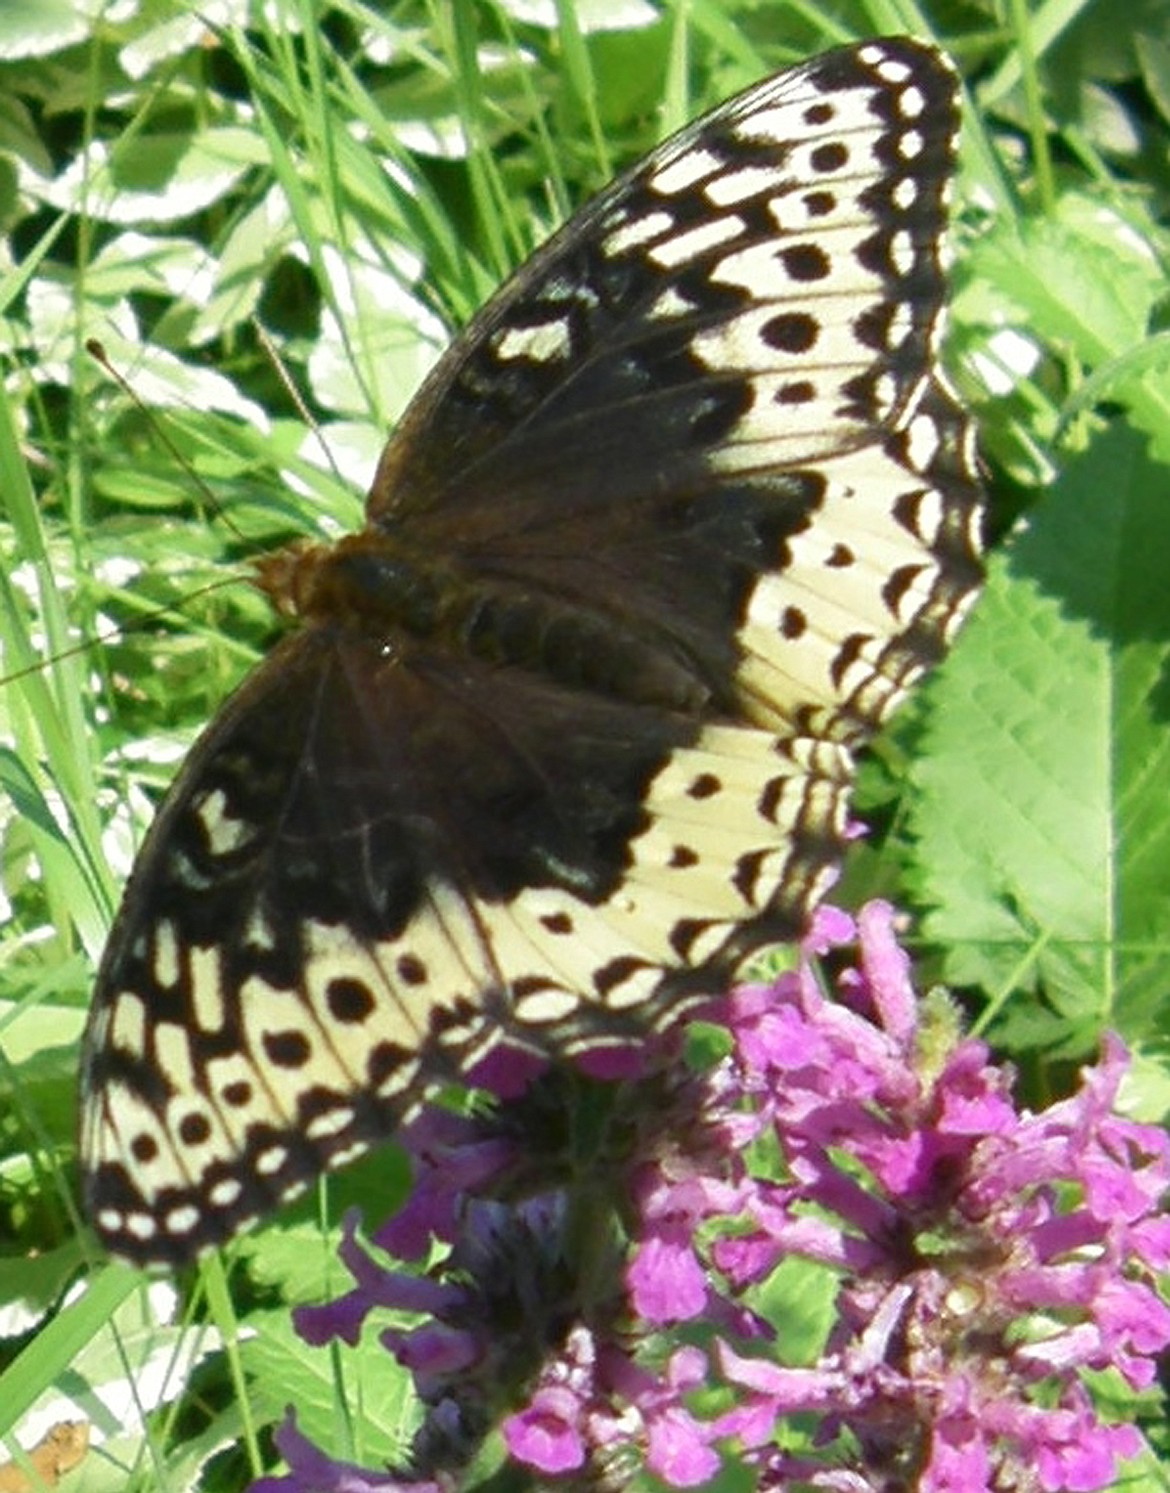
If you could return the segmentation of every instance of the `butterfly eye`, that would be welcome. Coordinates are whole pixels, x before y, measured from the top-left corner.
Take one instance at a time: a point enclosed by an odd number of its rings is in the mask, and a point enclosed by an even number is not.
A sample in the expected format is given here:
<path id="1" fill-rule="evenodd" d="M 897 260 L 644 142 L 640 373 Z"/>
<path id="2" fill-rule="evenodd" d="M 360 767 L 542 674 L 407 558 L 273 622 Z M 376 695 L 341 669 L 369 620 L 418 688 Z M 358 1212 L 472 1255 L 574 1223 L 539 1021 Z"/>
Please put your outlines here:
<path id="1" fill-rule="evenodd" d="M 389 1134 L 422 1104 L 433 1084 L 510 1046 L 563 1059 L 663 1028 L 730 983 L 762 946 L 798 934 L 834 876 L 846 841 L 855 754 L 951 641 L 979 587 L 981 502 L 970 423 L 936 361 L 946 300 L 943 244 L 958 122 L 956 78 L 939 52 L 901 38 L 835 50 L 751 88 L 666 142 L 571 219 L 488 304 L 428 378 L 383 457 L 361 535 L 276 555 L 257 566 L 258 584 L 298 623 L 212 721 L 179 775 L 145 843 L 101 965 L 84 1047 L 81 1147 L 88 1209 L 108 1248 L 140 1263 L 185 1261 Z"/>

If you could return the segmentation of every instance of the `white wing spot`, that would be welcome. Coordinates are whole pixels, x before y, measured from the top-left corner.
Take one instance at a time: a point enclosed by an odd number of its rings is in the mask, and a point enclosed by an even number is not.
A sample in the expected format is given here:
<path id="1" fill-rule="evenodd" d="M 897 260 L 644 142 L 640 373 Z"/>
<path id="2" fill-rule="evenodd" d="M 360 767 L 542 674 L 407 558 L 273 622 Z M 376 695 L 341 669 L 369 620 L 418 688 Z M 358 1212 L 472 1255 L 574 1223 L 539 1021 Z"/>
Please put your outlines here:
<path id="1" fill-rule="evenodd" d="M 563 319 L 555 319 L 537 326 L 505 329 L 497 337 L 494 344 L 494 352 L 502 361 L 528 360 L 543 364 L 566 361 L 572 353 L 572 343 L 568 322 Z"/>
<path id="2" fill-rule="evenodd" d="M 909 212 L 919 197 L 919 187 L 912 176 L 906 175 L 899 181 L 892 194 L 892 199 L 896 207 L 903 212 Z"/>
<path id="3" fill-rule="evenodd" d="M 326 1139 L 341 1133 L 352 1123 L 355 1117 L 353 1107 L 346 1105 L 339 1105 L 315 1116 L 306 1126 L 304 1134 L 311 1140 Z"/>
<path id="4" fill-rule="evenodd" d="M 704 195 L 715 208 L 723 209 L 761 195 L 776 186 L 777 173 L 774 167 L 747 167 L 734 171 L 725 173 L 708 182 L 704 188 Z"/>
<path id="5" fill-rule="evenodd" d="M 180 947 L 173 919 L 163 919 L 158 923 L 154 934 L 152 972 L 157 983 L 165 989 L 173 989 L 179 981 L 181 970 Z"/>
<path id="6" fill-rule="evenodd" d="M 744 226 L 742 220 L 734 215 L 726 215 L 664 240 L 651 249 L 647 257 L 662 269 L 673 270 L 695 259 L 719 245 L 734 240 L 742 234 Z"/>
<path id="7" fill-rule="evenodd" d="M 196 1029 L 202 1032 L 219 1032 L 225 1024 L 225 1011 L 220 952 L 215 948 L 191 947 L 188 952 L 192 1015 Z"/>
<path id="8" fill-rule="evenodd" d="M 672 196 L 685 192 L 707 177 L 724 169 L 724 163 L 720 157 L 700 146 L 694 146 L 652 174 L 646 183 L 649 190 L 662 196 Z"/>
<path id="9" fill-rule="evenodd" d="M 208 1192 L 208 1200 L 214 1207 L 223 1208 L 233 1205 L 239 1198 L 242 1192 L 242 1185 L 235 1177 L 225 1177 L 214 1184 Z"/>
<path id="10" fill-rule="evenodd" d="M 860 52 L 862 60 L 874 67 L 875 72 L 886 82 L 894 84 L 903 84 L 912 75 L 908 65 L 892 57 L 879 44 L 872 47 L 863 47 Z"/>
<path id="11" fill-rule="evenodd" d="M 922 135 L 916 130 L 909 129 L 898 139 L 898 152 L 903 161 L 913 162 L 921 155 L 925 145 Z"/>
<path id="12" fill-rule="evenodd" d="M 873 393 L 875 406 L 882 416 L 888 415 L 895 407 L 899 394 L 897 379 L 891 374 L 884 374 L 875 381 Z"/>
<path id="13" fill-rule="evenodd" d="M 173 1236 L 180 1236 L 189 1234 L 198 1226 L 200 1216 L 198 1211 L 191 1203 L 174 1208 L 166 1214 L 164 1220 L 164 1229 Z"/>
<path id="14" fill-rule="evenodd" d="M 671 213 L 661 210 L 643 214 L 615 228 L 603 241 L 603 249 L 608 257 L 617 258 L 630 251 L 665 235 L 673 229 L 675 221 Z"/>
<path id="15" fill-rule="evenodd" d="M 265 916 L 261 908 L 257 906 L 252 911 L 243 934 L 244 943 L 248 948 L 259 951 L 270 951 L 276 947 L 276 932 L 270 921 Z"/>
<path id="16" fill-rule="evenodd" d="M 279 1145 L 273 1145 L 260 1152 L 255 1159 L 255 1170 L 262 1176 L 269 1176 L 279 1171 L 288 1159 L 289 1153 L 287 1147 Z"/>
<path id="17" fill-rule="evenodd" d="M 146 1012 L 144 1003 L 139 997 L 128 991 L 122 991 L 113 1004 L 108 1039 L 108 1044 L 113 1050 L 140 1058 L 145 1052 Z"/>
<path id="18" fill-rule="evenodd" d="M 896 273 L 901 276 L 908 276 L 916 264 L 916 254 L 913 240 L 907 232 L 899 231 L 892 235 L 889 246 L 890 259 Z"/>
<path id="19" fill-rule="evenodd" d="M 695 303 L 683 296 L 675 287 L 670 286 L 648 307 L 647 318 L 654 321 L 667 321 L 694 314 Z"/>
<path id="20" fill-rule="evenodd" d="M 920 470 L 926 470 L 939 454 L 939 439 L 938 428 L 934 420 L 924 415 L 918 415 L 911 421 L 906 433 L 907 441 L 907 453 L 914 466 Z"/>
<path id="21" fill-rule="evenodd" d="M 151 1215 L 141 1212 L 126 1215 L 124 1227 L 126 1233 L 141 1243 L 151 1240 L 156 1236 L 158 1230 L 156 1221 Z"/>
<path id="22" fill-rule="evenodd" d="M 228 813 L 226 796 L 222 790 L 217 789 L 191 805 L 191 812 L 203 826 L 211 854 L 217 858 L 229 857 L 255 836 L 256 827 L 249 822 Z"/>
<path id="23" fill-rule="evenodd" d="M 891 351 L 896 351 L 911 338 L 914 331 L 914 321 L 912 313 L 906 305 L 899 305 L 890 321 L 886 337 L 886 347 Z"/>

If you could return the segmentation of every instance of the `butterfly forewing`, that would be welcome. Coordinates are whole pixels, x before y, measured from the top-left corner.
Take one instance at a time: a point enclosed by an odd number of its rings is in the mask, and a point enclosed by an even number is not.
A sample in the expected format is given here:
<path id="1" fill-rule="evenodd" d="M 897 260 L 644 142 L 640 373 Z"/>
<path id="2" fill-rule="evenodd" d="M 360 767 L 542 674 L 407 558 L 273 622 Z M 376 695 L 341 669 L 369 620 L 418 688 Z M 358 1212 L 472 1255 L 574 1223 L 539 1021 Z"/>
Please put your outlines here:
<path id="1" fill-rule="evenodd" d="M 978 587 L 979 505 L 968 422 L 936 365 L 945 290 L 940 254 L 957 119 L 955 81 L 938 53 L 905 40 L 844 48 L 760 85 L 683 132 L 600 195 L 529 261 L 439 362 L 386 452 L 368 502 L 368 529 L 332 548 L 279 556 L 262 570 L 263 586 L 303 623 L 246 682 L 197 744 L 148 837 L 103 961 L 85 1046 L 82 1149 L 90 1211 L 109 1248 L 142 1262 L 186 1259 L 394 1129 L 438 1078 L 466 1074 L 501 1042 L 554 1056 L 637 1037 L 720 990 L 761 945 L 796 934 L 831 878 L 843 845 L 854 752 L 949 640 Z"/>
<path id="2" fill-rule="evenodd" d="M 895 41 L 833 53 L 771 79 L 679 134 L 594 200 L 530 260 L 440 361 L 387 452 L 368 507 L 373 523 L 458 505 L 471 543 L 515 530 L 514 504 L 536 503 L 551 524 L 565 501 L 612 509 L 645 494 L 648 469 L 668 493 L 732 475 L 807 464 L 863 441 L 906 415 L 934 359 L 944 292 L 940 254 L 958 121 L 954 75 L 938 53 Z"/>

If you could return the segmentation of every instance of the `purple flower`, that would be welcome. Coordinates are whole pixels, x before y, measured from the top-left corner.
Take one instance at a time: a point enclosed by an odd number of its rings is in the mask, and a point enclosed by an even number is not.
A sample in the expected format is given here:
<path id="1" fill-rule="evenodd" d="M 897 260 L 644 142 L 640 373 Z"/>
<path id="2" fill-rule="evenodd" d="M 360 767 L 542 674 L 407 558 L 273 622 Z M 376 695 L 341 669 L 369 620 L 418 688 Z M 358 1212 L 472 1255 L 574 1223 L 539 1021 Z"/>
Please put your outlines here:
<path id="1" fill-rule="evenodd" d="M 1034 1115 L 1016 1109 L 1009 1076 L 974 1039 L 940 1045 L 914 991 L 890 907 L 874 902 L 854 922 L 832 909 L 816 916 L 799 967 L 772 984 L 736 990 L 718 1010 L 733 1045 L 727 1058 L 703 1072 L 682 1065 L 668 1041 L 644 1053 L 638 1083 L 592 1085 L 557 1074 L 501 1107 L 496 1124 L 427 1116 L 412 1132 L 417 1185 L 410 1205 L 373 1242 L 416 1261 L 439 1240 L 448 1253 L 431 1271 L 388 1269 L 347 1220 L 341 1254 L 356 1283 L 337 1303 L 297 1312 L 298 1327 L 311 1341 L 354 1340 L 370 1313 L 387 1306 L 419 1313 L 417 1325 L 382 1332 L 383 1345 L 412 1372 L 425 1411 L 409 1474 L 382 1478 L 324 1463 L 287 1422 L 278 1439 L 290 1476 L 258 1485 L 271 1490 L 461 1488 L 486 1439 L 551 1489 L 623 1487 L 640 1467 L 677 1489 L 707 1484 L 730 1457 L 748 1469 L 760 1493 L 803 1486 L 862 1493 L 912 1486 L 924 1493 L 990 1493 L 1008 1487 L 1054 1493 L 1102 1488 L 1144 1443 L 1134 1427 L 1105 1424 L 1086 1389 L 1086 1372 L 1114 1371 L 1134 1391 L 1151 1385 L 1156 1355 L 1170 1343 L 1170 1314 L 1154 1283 L 1170 1259 L 1170 1141 L 1115 1111 L 1127 1054 L 1113 1037 L 1075 1094 Z M 833 1326 L 807 1362 L 788 1362 L 783 1311 L 767 1310 L 778 1268 L 799 1262 L 833 1299 Z M 825 994 L 815 962 L 857 939 L 858 959 Z M 591 1152 L 573 1141 L 572 1117 L 590 1115 Z"/>

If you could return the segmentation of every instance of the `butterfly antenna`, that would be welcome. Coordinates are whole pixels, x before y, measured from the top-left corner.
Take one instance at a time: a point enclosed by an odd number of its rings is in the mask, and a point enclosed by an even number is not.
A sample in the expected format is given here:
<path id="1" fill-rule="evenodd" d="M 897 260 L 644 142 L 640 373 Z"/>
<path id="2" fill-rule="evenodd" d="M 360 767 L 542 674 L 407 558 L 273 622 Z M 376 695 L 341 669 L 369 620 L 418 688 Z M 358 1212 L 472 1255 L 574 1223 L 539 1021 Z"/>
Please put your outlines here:
<path id="1" fill-rule="evenodd" d="M 198 490 L 201 495 L 223 524 L 242 545 L 250 546 L 252 542 L 240 529 L 207 483 L 194 468 L 191 462 L 171 438 L 164 425 L 144 403 L 127 379 L 111 362 L 102 343 L 97 338 L 89 338 L 85 344 L 86 350 L 127 396 L 148 422 L 168 452 Z"/>
<path id="2" fill-rule="evenodd" d="M 22 666 L 14 671 L 0 675 L 0 689 L 30 676 L 41 673 L 47 668 L 62 661 L 120 641 L 128 631 L 127 626 L 117 626 Z M 177 606 L 162 604 L 140 613 L 134 620 L 133 627 L 146 626 L 159 619 L 166 617 L 183 620 L 186 614 Z M 246 576 L 234 574 L 209 583 L 193 592 L 184 600 L 188 602 L 222 588 L 238 585 Z"/>
<path id="3" fill-rule="evenodd" d="M 253 317 L 251 321 L 252 328 L 272 367 L 306 427 L 311 431 L 317 440 L 329 469 L 340 484 L 348 486 L 348 481 L 339 469 L 329 444 L 317 420 L 307 406 L 301 392 L 293 380 L 281 354 L 261 324 Z"/>

